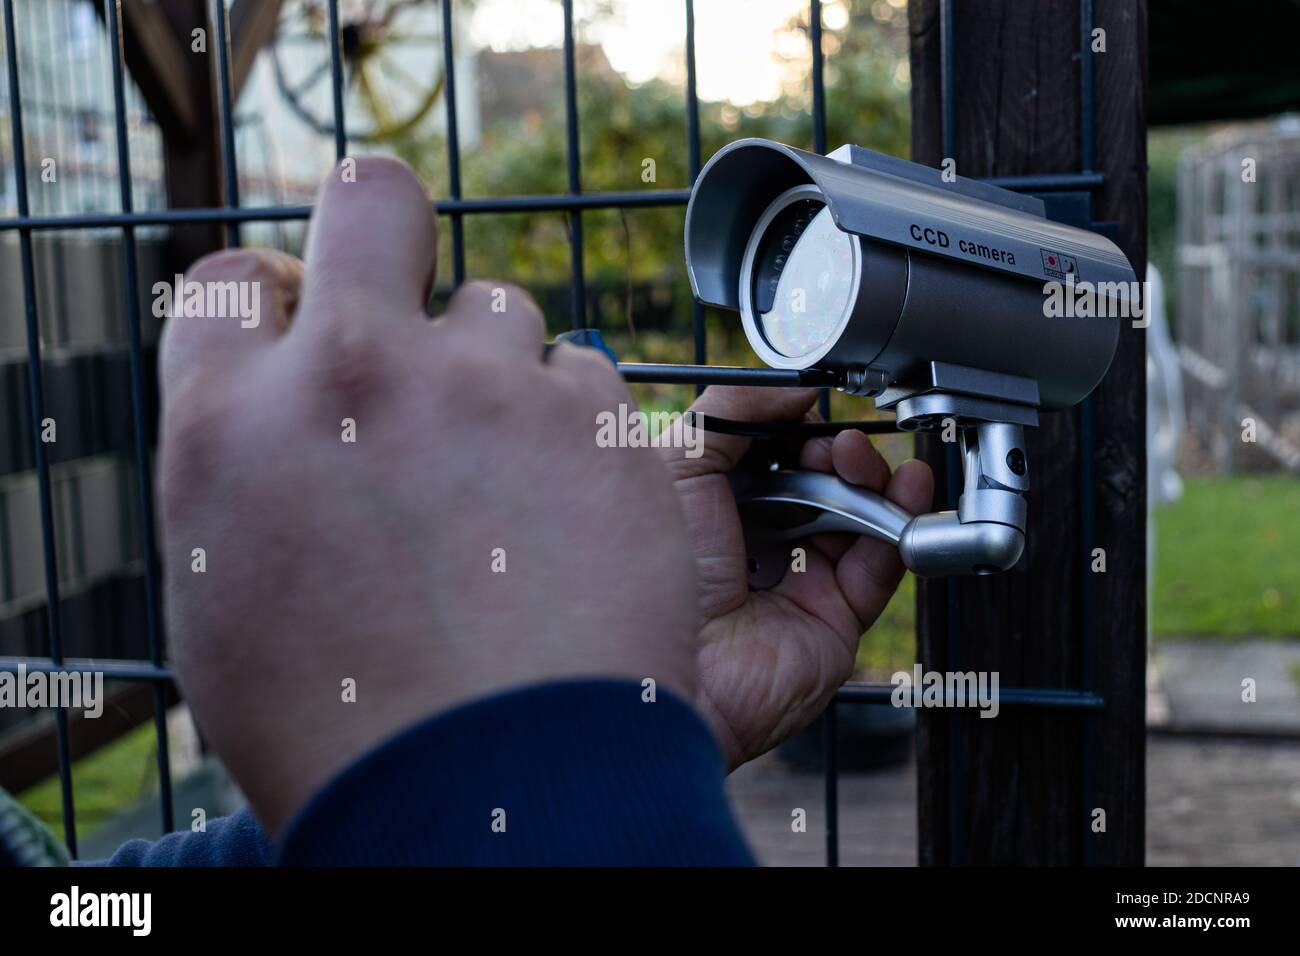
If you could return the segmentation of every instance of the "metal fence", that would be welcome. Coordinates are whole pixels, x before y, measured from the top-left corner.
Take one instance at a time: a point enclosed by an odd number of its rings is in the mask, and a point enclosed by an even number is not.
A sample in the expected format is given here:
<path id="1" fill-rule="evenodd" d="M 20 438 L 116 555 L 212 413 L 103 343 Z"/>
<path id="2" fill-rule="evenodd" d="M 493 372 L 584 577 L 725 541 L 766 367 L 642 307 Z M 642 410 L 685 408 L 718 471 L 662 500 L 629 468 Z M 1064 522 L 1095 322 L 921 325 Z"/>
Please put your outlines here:
<path id="1" fill-rule="evenodd" d="M 17 217 L 0 218 L 0 236 L 16 231 L 20 248 L 33 456 L 38 483 L 45 594 L 47 657 L 0 659 L 0 671 L 101 672 L 106 679 L 146 683 L 152 689 L 159 778 L 160 821 L 163 832 L 174 830 L 172 786 L 165 715 L 168 689 L 174 678 L 164 656 L 150 463 L 152 428 L 146 396 L 151 385 L 142 349 L 137 230 L 149 227 L 220 223 L 231 246 L 240 245 L 240 224 L 307 219 L 310 206 L 240 207 L 235 147 L 230 34 L 226 2 L 214 0 L 209 7 L 217 56 L 217 88 L 226 204 L 220 207 L 136 211 L 132 188 L 122 12 L 118 0 L 102 0 L 110 48 L 120 211 L 33 215 L 30 204 L 14 0 L 2 0 Z M 118 229 L 123 240 L 122 275 L 130 357 L 129 382 L 145 607 L 146 657 L 135 660 L 69 660 L 64 651 L 49 459 L 40 437 L 45 401 L 32 236 L 45 230 Z M 453 1 L 441 2 L 449 195 L 434 204 L 450 220 L 453 282 L 465 281 L 464 217 L 473 215 L 560 212 L 568 214 L 571 267 L 571 326 L 579 329 L 587 323 L 582 217 L 586 210 L 685 205 L 690 189 L 582 193 L 573 0 L 564 0 L 564 100 L 567 142 L 567 191 L 561 194 L 468 199 L 462 193 L 453 36 Z M 835 384 L 823 375 L 788 370 L 709 367 L 703 307 L 693 306 L 694 365 L 620 364 L 620 370 L 628 382 L 704 385 L 721 384 L 787 387 Z M 1060 200 L 1089 195 L 1102 181 L 1091 168 L 1093 105 L 1091 54 L 1092 2 L 1083 0 L 1080 26 L 1083 169 L 1077 172 L 992 180 L 995 184 Z M 838 863 L 837 706 L 888 704 L 894 685 L 851 682 L 838 691 L 824 717 L 824 767 L 827 864 Z M 1003 688 L 1000 704 L 1088 714 L 1104 706 L 1088 680 L 1083 689 Z M 819 154 L 827 151 L 821 0 L 810 0 L 812 146 Z M 694 2 L 685 0 L 687 145 L 692 180 L 701 169 L 699 104 L 696 87 Z M 347 154 L 344 108 L 344 76 L 338 0 L 329 0 L 334 151 L 339 160 Z M 945 155 L 952 156 L 956 125 L 952 0 L 943 0 L 941 16 Z M 65 839 L 74 857 L 78 848 L 67 712 L 57 710 L 55 720 Z M 1049 213 L 1088 226 L 1087 203 L 1049 202 Z M 1084 527 L 1089 526 L 1091 460 L 1084 464 Z M 1084 761 L 1096 766 L 1096 735 L 1087 733 Z M 949 476 L 961 475 L 955 448 L 949 447 Z M 955 507 L 959 487 L 950 479 L 946 507 Z M 1085 574 L 1085 614 L 1095 606 Z M 1083 674 L 1095 674 L 1096 661 L 1088 659 Z M 1095 656 L 1095 641 L 1088 640 L 1084 655 Z"/>

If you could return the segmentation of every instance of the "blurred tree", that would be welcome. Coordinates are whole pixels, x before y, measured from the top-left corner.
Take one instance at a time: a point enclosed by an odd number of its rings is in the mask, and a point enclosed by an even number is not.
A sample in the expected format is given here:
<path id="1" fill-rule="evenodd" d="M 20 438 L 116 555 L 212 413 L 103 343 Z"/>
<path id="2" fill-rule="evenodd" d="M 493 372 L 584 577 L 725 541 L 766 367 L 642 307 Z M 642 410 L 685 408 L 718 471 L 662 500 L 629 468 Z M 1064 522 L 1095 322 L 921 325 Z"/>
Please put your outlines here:
<path id="1" fill-rule="evenodd" d="M 602 56 L 598 50 L 580 45 L 577 53 L 582 183 L 585 192 L 684 189 L 690 182 L 685 91 L 680 84 L 658 79 L 634 86 L 609 69 L 583 69 Z M 896 155 L 906 155 L 910 138 L 905 17 L 901 0 L 841 0 L 827 3 L 824 21 L 829 148 L 850 141 Z M 484 117 L 483 135 L 476 149 L 463 154 L 463 190 L 466 197 L 554 193 L 564 181 L 566 132 L 562 96 L 557 90 L 543 116 L 521 119 Z M 683 209 L 677 207 L 586 213 L 584 219 L 585 276 L 595 289 L 627 283 L 683 284 L 682 245 Z M 803 51 L 783 57 L 787 74 L 780 97 L 741 108 L 728 103 L 700 102 L 701 155 L 705 160 L 728 141 L 748 136 L 766 137 L 806 148 L 812 148 L 810 54 L 807 11 L 774 34 L 773 50 Z M 570 271 L 566 216 L 554 214 L 466 217 L 467 261 L 470 274 L 504 276 L 533 288 L 567 283 Z M 399 141 L 397 151 L 415 166 L 437 195 L 447 195 L 445 144 L 440 135 L 426 133 Z M 689 294 L 670 296 L 674 321 L 689 322 Z M 654 180 L 645 182 L 646 160 L 654 160 Z M 598 11 L 598 16 L 617 16 L 616 4 Z"/>

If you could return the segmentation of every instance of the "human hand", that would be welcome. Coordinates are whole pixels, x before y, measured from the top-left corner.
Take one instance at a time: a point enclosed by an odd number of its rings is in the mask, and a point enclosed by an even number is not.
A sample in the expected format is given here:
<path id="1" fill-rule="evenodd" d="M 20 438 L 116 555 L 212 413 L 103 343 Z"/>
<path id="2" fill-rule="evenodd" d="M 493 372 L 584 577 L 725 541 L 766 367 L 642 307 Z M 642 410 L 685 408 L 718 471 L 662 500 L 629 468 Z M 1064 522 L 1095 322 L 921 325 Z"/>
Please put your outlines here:
<path id="1" fill-rule="evenodd" d="M 690 530 L 700 579 L 702 620 L 699 628 L 697 705 L 711 724 L 731 770 L 775 746 L 821 714 L 837 688 L 851 676 L 860 635 L 875 621 L 895 591 L 904 571 L 896 546 L 877 539 L 843 534 L 817 535 L 806 544 L 807 570 L 787 573 L 779 585 L 767 591 L 750 591 L 747 581 L 747 557 L 740 519 L 727 476 L 749 447 L 750 439 L 707 431 L 701 456 L 692 459 L 667 446 L 662 450 Z M 894 474 L 864 433 L 850 430 L 829 438 L 816 438 L 803 445 L 800 466 L 806 469 L 835 473 L 845 481 L 877 491 L 913 513 L 930 507 L 934 480 L 928 465 L 916 460 L 905 461 Z M 699 414 L 744 421 L 797 419 L 811 409 L 817 390 L 715 387 L 708 388 L 691 408 Z"/>
<path id="2" fill-rule="evenodd" d="M 235 318 L 173 317 L 166 322 L 160 369 L 164 400 L 159 468 L 167 621 L 180 683 L 203 731 L 232 771 L 267 830 L 275 836 L 307 798 L 354 758 L 428 715 L 517 685 L 582 676 L 649 677 L 688 700 L 694 699 L 697 589 L 686 530 L 671 484 L 651 449 L 597 447 L 596 413 L 631 400 L 619 375 L 603 357 L 588 349 L 560 345 L 543 361 L 543 317 L 525 292 L 499 283 L 467 283 L 433 324 L 422 313 L 434 280 L 437 220 L 414 174 L 395 160 L 358 159 L 353 183 L 334 172 L 323 186 L 311 219 L 305 263 L 278 252 L 243 250 L 217 253 L 191 267 L 189 282 L 256 284 L 266 316 L 249 328 Z"/>

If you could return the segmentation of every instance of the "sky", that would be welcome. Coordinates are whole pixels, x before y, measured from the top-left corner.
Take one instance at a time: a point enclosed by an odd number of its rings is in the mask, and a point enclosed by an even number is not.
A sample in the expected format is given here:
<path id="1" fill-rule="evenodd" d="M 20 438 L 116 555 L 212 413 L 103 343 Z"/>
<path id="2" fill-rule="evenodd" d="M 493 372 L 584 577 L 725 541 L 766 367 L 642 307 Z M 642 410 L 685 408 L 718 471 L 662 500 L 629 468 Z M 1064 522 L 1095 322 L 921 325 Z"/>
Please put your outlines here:
<path id="1" fill-rule="evenodd" d="M 797 57 L 807 55 L 806 40 L 798 36 L 773 36 L 807 5 L 807 0 L 695 0 L 698 91 L 702 100 L 729 101 L 740 106 L 776 98 L 786 69 L 777 54 Z M 600 43 L 613 67 L 634 83 L 657 77 L 679 80 L 684 77 L 685 4 L 679 0 L 614 0 L 615 17 L 590 20 L 591 4 L 578 0 L 574 7 L 581 42 Z M 563 13 L 558 0 L 480 0 L 470 25 L 471 39 L 477 46 L 500 51 L 538 46 L 560 46 L 563 41 Z M 839 0 L 825 0 L 823 22 L 830 29 L 840 28 L 847 20 L 847 11 Z"/>

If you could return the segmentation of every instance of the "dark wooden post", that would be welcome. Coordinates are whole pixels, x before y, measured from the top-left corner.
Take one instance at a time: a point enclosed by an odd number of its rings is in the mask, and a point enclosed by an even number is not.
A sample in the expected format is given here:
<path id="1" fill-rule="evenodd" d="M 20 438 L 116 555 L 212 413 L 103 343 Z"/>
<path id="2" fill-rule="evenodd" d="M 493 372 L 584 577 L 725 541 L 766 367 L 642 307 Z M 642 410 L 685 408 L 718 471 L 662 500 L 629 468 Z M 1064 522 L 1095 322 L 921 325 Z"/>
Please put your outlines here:
<path id="1" fill-rule="evenodd" d="M 195 121 L 192 129 L 162 125 L 168 208 L 218 207 L 224 203 L 215 89 L 216 43 L 221 41 L 213 35 L 207 12 L 208 0 L 169 0 L 161 6 L 165 21 L 185 68 L 177 73 L 160 77 L 162 83 L 180 86 L 195 111 Z M 218 224 L 174 227 L 171 231 L 168 246 L 169 267 L 180 272 L 200 256 L 225 246 L 223 228 Z M 192 52 L 192 32 L 195 28 L 207 31 L 207 53 Z M 130 65 L 147 101 L 153 103 L 152 91 L 141 80 L 134 63 Z M 131 48 L 128 40 L 126 51 L 129 65 Z"/>
<path id="2" fill-rule="evenodd" d="M 210 0 L 124 0 L 124 61 L 162 131 L 168 209 L 213 208 L 224 205 L 223 182 L 215 87 L 216 44 L 221 40 L 212 34 L 208 16 Z M 236 100 L 251 70 L 254 58 L 275 33 L 282 0 L 239 0 L 231 7 L 232 89 Z M 202 255 L 224 246 L 224 229 L 219 223 L 172 227 L 168 244 L 168 271 L 180 271 Z M 204 52 L 194 51 L 194 30 L 205 30 Z"/>
<path id="3" fill-rule="evenodd" d="M 972 711 L 923 711 L 919 739 L 920 861 L 924 864 L 1141 864 L 1144 840 L 1144 733 L 1146 596 L 1145 334 L 1125 320 L 1113 366 L 1087 408 L 1044 415 L 1041 427 L 1029 431 L 1031 489 L 1027 553 L 1011 574 L 921 584 L 918 590 L 918 655 L 928 670 L 997 670 L 1002 686 L 1083 688 L 1104 696 L 1105 708 L 1089 712 L 1004 705 L 997 719 L 981 719 Z M 1092 193 L 1091 220 L 1115 223 L 1114 238 L 1142 277 L 1146 262 L 1146 1 L 1138 0 L 951 0 L 955 117 L 945 150 L 942 60 L 942 0 L 912 0 L 909 6 L 913 113 L 912 159 L 935 167 L 951 155 L 959 175 L 974 177 L 1091 171 L 1104 174 L 1104 185 Z M 1089 6 L 1094 27 L 1105 30 L 1105 52 L 1091 53 L 1095 115 L 1085 116 L 1083 34 Z M 937 469 L 937 506 L 948 507 L 949 447 L 929 438 L 918 441 L 918 451 Z M 1105 573 L 1092 571 L 1094 548 L 1104 549 Z M 1093 830 L 1097 809 L 1104 812 L 1104 833 Z"/>
<path id="4" fill-rule="evenodd" d="M 126 66 L 162 132 L 164 169 L 168 209 L 221 206 L 222 193 L 212 62 L 215 58 L 207 15 L 207 0 L 163 0 L 159 3 L 123 0 L 123 53 Z M 174 227 L 167 236 L 167 272 L 183 270 L 193 260 L 224 245 L 222 230 L 218 223 Z M 207 30 L 207 52 L 193 52 L 193 30 Z M 96 12 L 103 18 L 104 6 L 95 0 Z"/>

